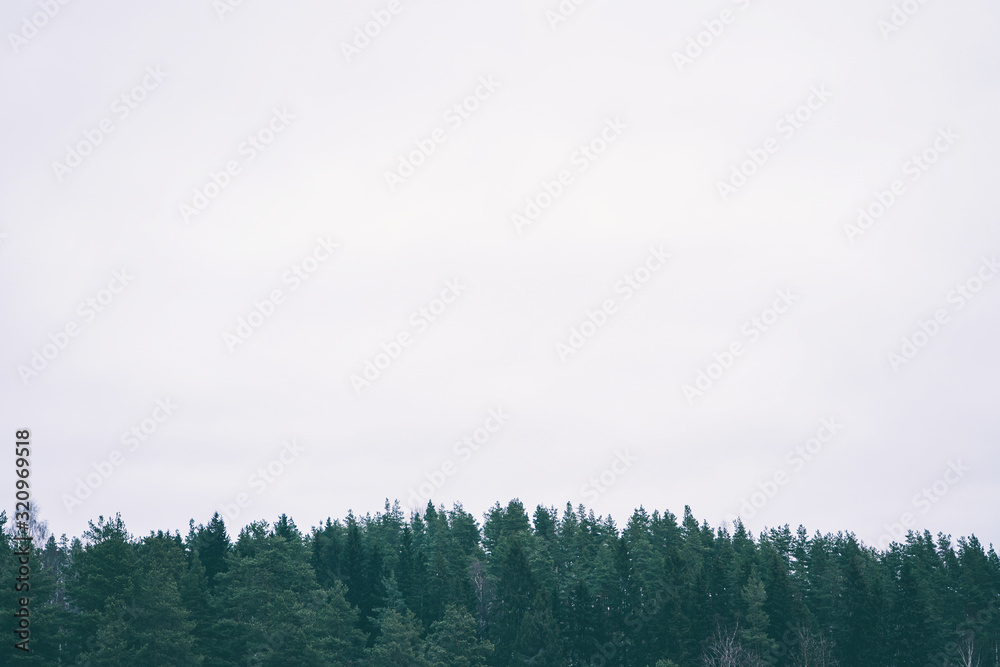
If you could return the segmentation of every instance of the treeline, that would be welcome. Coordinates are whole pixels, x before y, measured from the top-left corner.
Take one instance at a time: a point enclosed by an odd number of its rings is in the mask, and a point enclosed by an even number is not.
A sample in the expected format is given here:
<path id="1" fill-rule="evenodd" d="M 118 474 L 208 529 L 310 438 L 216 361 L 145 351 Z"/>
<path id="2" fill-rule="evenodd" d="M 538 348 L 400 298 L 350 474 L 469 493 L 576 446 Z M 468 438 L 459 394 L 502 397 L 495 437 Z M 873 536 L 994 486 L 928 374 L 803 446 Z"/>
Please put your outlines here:
<path id="1" fill-rule="evenodd" d="M 491 508 L 482 523 L 462 508 L 433 508 L 406 517 L 397 504 L 378 514 L 326 522 L 305 534 L 284 514 L 272 525 L 253 522 L 232 539 L 217 513 L 206 525 L 190 524 L 188 534 L 157 532 L 137 540 L 118 517 L 91 522 L 82 539 L 50 538 L 31 555 L 31 654 L 13 650 L 16 562 L 8 530 L 0 542 L 0 575 L 5 583 L 2 615 L 10 629 L 0 664 L 232 667 L 238 665 L 443 667 L 621 665 L 641 667 L 777 666 L 848 667 L 1000 666 L 1000 557 L 976 539 L 912 533 L 883 552 L 863 545 L 850 533 L 808 535 L 805 529 L 773 528 L 754 537 L 737 522 L 731 533 L 697 521 L 687 507 L 683 516 L 637 509 L 620 530 L 611 518 L 567 506 L 561 516 L 554 508 L 537 507 L 531 516 L 517 500 Z"/>

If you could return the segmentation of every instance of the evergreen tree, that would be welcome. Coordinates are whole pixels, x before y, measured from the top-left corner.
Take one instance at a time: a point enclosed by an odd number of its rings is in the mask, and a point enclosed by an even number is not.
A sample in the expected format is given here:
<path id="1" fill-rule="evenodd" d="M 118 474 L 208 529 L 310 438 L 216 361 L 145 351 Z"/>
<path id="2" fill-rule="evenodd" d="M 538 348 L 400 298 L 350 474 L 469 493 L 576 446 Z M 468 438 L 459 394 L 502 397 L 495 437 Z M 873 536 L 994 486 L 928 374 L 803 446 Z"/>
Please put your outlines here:
<path id="1" fill-rule="evenodd" d="M 494 547 L 496 553 L 494 561 L 493 574 L 495 583 L 494 596 L 491 606 L 489 623 L 491 638 L 496 649 L 497 659 L 501 665 L 518 664 L 514 662 L 522 624 L 538 591 L 523 545 L 524 537 L 522 532 L 502 536 Z"/>
<path id="2" fill-rule="evenodd" d="M 91 522 L 81 539 L 49 539 L 31 547 L 32 654 L 4 654 L 0 664 L 79 665 L 200 665 L 207 667 L 246 665 L 391 665 L 433 667 L 505 667 L 514 665 L 701 666 L 850 667 L 1000 666 L 1000 556 L 977 539 L 914 533 L 883 551 L 864 546 L 851 533 L 808 536 L 803 527 L 764 530 L 757 542 L 739 521 L 729 530 L 698 522 L 687 507 L 680 522 L 671 512 L 636 510 L 621 531 L 612 519 L 570 504 L 560 519 L 553 508 L 537 507 L 530 520 L 519 500 L 492 506 L 482 527 L 457 504 L 451 512 L 431 505 L 405 522 L 397 502 L 376 515 L 327 522 L 305 534 L 284 514 L 271 526 L 259 521 L 246 525 L 233 544 L 217 514 L 206 527 L 189 524 L 188 534 L 155 532 L 138 541 L 130 536 L 120 516 Z M 0 575 L 14 581 L 18 567 L 5 514 L 0 513 Z M 12 619 L 17 601 L 13 588 L 0 595 L 0 611 Z"/>
<path id="3" fill-rule="evenodd" d="M 766 633 L 771 622 L 765 610 L 767 597 L 764 585 L 757 573 L 756 567 L 753 567 L 749 578 L 741 593 L 743 604 L 743 621 L 740 628 L 739 637 L 749 651 L 758 658 L 771 655 L 775 652 L 776 642 Z"/>
<path id="4" fill-rule="evenodd" d="M 409 609 L 401 613 L 391 608 L 387 608 L 378 616 L 378 636 L 373 646 L 365 651 L 365 664 L 371 667 L 431 667 L 431 663 L 424 657 L 425 649 L 420 636 L 422 632 L 420 622 Z"/>
<path id="5" fill-rule="evenodd" d="M 163 570 L 153 569 L 146 572 L 142 585 L 131 605 L 116 599 L 101 612 L 97 632 L 98 646 L 84 655 L 95 665 L 132 665 L 139 664 L 157 666 L 202 665 L 202 656 L 196 652 L 195 641 L 191 633 L 195 625 L 181 601 L 176 585 Z"/>
<path id="6" fill-rule="evenodd" d="M 432 624 L 430 633 L 427 638 L 427 657 L 431 667 L 486 667 L 493 652 L 492 643 L 478 639 L 475 619 L 466 611 L 454 605 L 447 605 L 443 619 Z"/>
<path id="7" fill-rule="evenodd" d="M 217 511 L 210 520 L 207 526 L 199 526 L 195 528 L 192 520 L 186 545 L 188 556 L 197 551 L 205 571 L 208 588 L 214 588 L 217 576 L 221 573 L 225 572 L 228 565 L 228 558 L 232 545 L 223 521 Z"/>
<path id="8" fill-rule="evenodd" d="M 72 611 L 70 650 L 88 656 L 118 642 L 136 613 L 132 603 L 136 596 L 139 573 L 136 548 L 119 514 L 113 519 L 106 520 L 101 515 L 96 525 L 92 520 L 83 535 L 87 542 L 85 546 L 77 539 L 72 546 L 66 584 L 67 599 Z"/>
<path id="9" fill-rule="evenodd" d="M 508 664 L 519 665 L 537 665 L 541 667 L 559 667 L 564 664 L 564 654 L 556 622 L 553 616 L 550 604 L 543 589 L 539 589 L 536 593 L 531 605 L 522 618 L 514 640 L 512 661 Z"/>
<path id="10" fill-rule="evenodd" d="M 194 624 L 191 633 L 196 653 L 204 658 L 203 667 L 226 667 L 231 664 L 229 657 L 221 649 L 222 645 L 216 632 L 215 602 L 209 590 L 206 571 L 201 562 L 199 551 L 195 550 L 189 557 L 189 565 L 182 575 L 178 584 L 178 590 L 183 606 L 188 610 L 190 619 Z"/>
<path id="11" fill-rule="evenodd" d="M 217 590 L 217 632 L 226 652 L 240 662 L 251 661 L 264 667 L 271 665 L 294 665 L 357 664 L 365 637 L 356 627 L 357 615 L 342 599 L 343 591 L 338 585 L 327 591 L 319 586 L 309 562 L 308 550 L 293 530 L 291 538 L 267 532 L 263 524 L 252 524 L 242 531 L 226 572 L 220 575 Z"/>

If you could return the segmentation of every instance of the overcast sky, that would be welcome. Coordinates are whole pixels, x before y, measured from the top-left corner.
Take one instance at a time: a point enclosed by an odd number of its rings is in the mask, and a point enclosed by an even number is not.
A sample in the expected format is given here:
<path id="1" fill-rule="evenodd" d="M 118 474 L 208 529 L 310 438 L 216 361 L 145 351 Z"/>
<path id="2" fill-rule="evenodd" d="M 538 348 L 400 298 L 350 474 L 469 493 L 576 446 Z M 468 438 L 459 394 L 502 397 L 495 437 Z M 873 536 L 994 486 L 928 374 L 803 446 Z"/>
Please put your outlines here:
<path id="1" fill-rule="evenodd" d="M 710 3 L 404 0 L 347 3 L 184 0 L 159 4 L 12 1 L 0 8 L 3 31 L 0 179 L 0 301 L 4 326 L 0 416 L 12 471 L 14 432 L 30 428 L 32 494 L 54 534 L 80 535 L 90 519 L 120 511 L 132 533 L 185 528 L 228 510 L 230 530 L 286 512 L 304 529 L 327 518 L 380 511 L 386 499 L 463 506 L 478 517 L 494 502 L 519 497 L 527 507 L 583 503 L 623 524 L 635 507 L 693 513 L 716 527 L 739 513 L 754 531 L 787 523 L 822 531 L 849 530 L 877 545 L 895 524 L 1000 542 L 997 386 L 1000 287 L 998 205 L 1000 10 L 995 3 L 720 1 Z M 13 475 L 1 504 L 13 507 Z"/>

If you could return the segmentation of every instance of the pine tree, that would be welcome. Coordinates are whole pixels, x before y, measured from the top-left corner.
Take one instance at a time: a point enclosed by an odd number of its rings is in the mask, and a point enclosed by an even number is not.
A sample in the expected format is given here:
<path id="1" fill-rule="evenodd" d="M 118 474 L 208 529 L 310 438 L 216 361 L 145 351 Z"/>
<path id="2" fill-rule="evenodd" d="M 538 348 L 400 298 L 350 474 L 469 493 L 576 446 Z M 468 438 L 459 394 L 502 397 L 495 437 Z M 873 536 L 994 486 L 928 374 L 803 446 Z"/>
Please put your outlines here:
<path id="1" fill-rule="evenodd" d="M 431 631 L 427 638 L 427 657 L 431 667 L 486 667 L 493 652 L 492 643 L 478 639 L 475 619 L 466 611 L 454 605 L 447 605 L 443 619 L 431 625 Z"/>
<path id="2" fill-rule="evenodd" d="M 886 663 L 884 655 L 893 649 L 885 639 L 884 624 L 884 589 L 879 580 L 880 575 L 869 552 L 861 548 L 851 533 L 837 538 L 842 578 L 838 586 L 840 592 L 836 614 L 835 637 L 840 661 L 846 665 L 862 664 L 871 665 L 882 665 Z"/>
<path id="3" fill-rule="evenodd" d="M 494 547 L 495 556 L 492 562 L 493 567 L 494 593 L 490 611 L 490 635 L 495 648 L 498 661 L 502 665 L 514 664 L 516 646 L 522 623 L 538 590 L 523 545 L 524 535 L 519 532 L 512 535 L 503 535 Z"/>
<path id="4" fill-rule="evenodd" d="M 537 665 L 541 667 L 560 667 L 565 664 L 562 642 L 558 632 L 558 626 L 552 613 L 550 602 L 542 589 L 538 588 L 531 605 L 522 618 L 514 640 L 512 664 L 519 665 Z"/>
<path id="5" fill-rule="evenodd" d="M 757 657 L 773 655 L 778 644 L 766 633 L 771 622 L 765 610 L 767 599 L 765 587 L 754 566 L 751 570 L 750 577 L 741 592 L 743 603 L 743 621 L 740 628 L 740 638 L 750 652 Z"/>
<path id="6" fill-rule="evenodd" d="M 228 558 L 232 545 L 223 521 L 217 511 L 210 520 L 207 526 L 199 526 L 195 528 L 192 520 L 186 544 L 189 557 L 194 551 L 198 552 L 207 577 L 207 584 L 210 590 L 215 587 L 217 575 L 227 570 Z"/>
<path id="7" fill-rule="evenodd" d="M 218 515 L 205 526 L 190 524 L 186 541 L 177 533 L 156 532 L 138 541 L 129 535 L 120 516 L 91 523 L 81 539 L 51 539 L 31 549 L 31 619 L 34 642 L 32 656 L 2 654 L 1 664 L 190 665 L 213 667 L 292 665 L 467 667 L 526 665 L 704 666 L 845 667 L 925 667 L 930 664 L 1000 667 L 1000 556 L 977 539 L 913 533 L 883 552 L 863 545 L 850 534 L 808 536 L 801 526 L 793 535 L 787 526 L 763 532 L 757 543 L 738 521 L 730 532 L 697 522 L 688 507 L 680 523 L 674 515 L 637 509 L 620 532 L 612 519 L 569 504 L 561 520 L 551 508 L 537 507 L 531 521 L 518 500 L 491 508 L 482 527 L 458 505 L 450 512 L 432 506 L 404 521 L 397 502 L 374 516 L 327 522 L 304 535 L 285 514 L 271 527 L 261 521 L 248 524 L 232 544 Z M 0 512 L 0 575 L 13 580 L 17 568 L 4 513 Z M 0 594 L 0 613 L 14 613 L 13 589 Z M 215 581 L 211 584 L 202 549 L 213 552 Z"/>
<path id="8" fill-rule="evenodd" d="M 201 562 L 199 551 L 195 550 L 189 557 L 189 565 L 182 575 L 178 584 L 178 590 L 183 605 L 189 612 L 190 618 L 194 625 L 191 631 L 195 652 L 204 658 L 204 667 L 227 667 L 231 664 L 227 655 L 220 650 L 222 645 L 217 637 L 215 623 L 215 605 L 209 589 L 206 571 Z"/>
<path id="9" fill-rule="evenodd" d="M 424 643 L 420 637 L 422 630 L 420 623 L 411 610 L 404 610 L 403 614 L 391 608 L 386 608 L 379 616 L 377 625 L 379 634 L 373 646 L 365 651 L 366 660 L 365 664 L 371 667 L 430 667 L 431 663 L 424 657 L 425 650 Z"/>
<path id="10" fill-rule="evenodd" d="M 100 515 L 97 524 L 91 521 L 83 536 L 87 541 L 85 546 L 77 539 L 72 546 L 66 585 L 67 598 L 74 612 L 71 629 L 74 636 L 70 643 L 70 650 L 89 655 L 119 641 L 129 622 L 134 619 L 135 611 L 132 602 L 135 598 L 140 575 L 136 548 L 119 514 L 113 519 L 106 520 Z"/>
<path id="11" fill-rule="evenodd" d="M 216 604 L 219 619 L 216 631 L 228 654 L 238 661 L 252 660 L 263 667 L 274 665 L 295 665 L 356 664 L 364 643 L 364 635 L 356 629 L 357 615 L 342 598 L 344 589 L 336 585 L 329 590 L 320 588 L 310 565 L 308 548 L 293 534 L 291 539 L 268 532 L 262 524 L 251 524 L 241 532 L 226 573 L 219 575 Z"/>
<path id="12" fill-rule="evenodd" d="M 193 634 L 195 622 L 191 620 L 189 610 L 183 605 L 179 590 L 179 583 L 187 568 L 184 554 L 178 540 L 161 533 L 146 538 L 139 547 L 139 564 L 143 575 L 138 581 L 136 597 L 133 602 L 138 611 L 132 625 L 131 641 L 133 661 L 152 666 L 197 665 L 202 664 L 202 657 L 196 652 Z"/>
<path id="13" fill-rule="evenodd" d="M 328 517 L 322 529 L 314 528 L 311 544 L 312 553 L 311 562 L 318 581 L 325 588 L 329 588 L 335 581 L 344 581 L 343 564 L 342 560 L 345 536 L 344 527 L 338 522 L 332 522 Z"/>

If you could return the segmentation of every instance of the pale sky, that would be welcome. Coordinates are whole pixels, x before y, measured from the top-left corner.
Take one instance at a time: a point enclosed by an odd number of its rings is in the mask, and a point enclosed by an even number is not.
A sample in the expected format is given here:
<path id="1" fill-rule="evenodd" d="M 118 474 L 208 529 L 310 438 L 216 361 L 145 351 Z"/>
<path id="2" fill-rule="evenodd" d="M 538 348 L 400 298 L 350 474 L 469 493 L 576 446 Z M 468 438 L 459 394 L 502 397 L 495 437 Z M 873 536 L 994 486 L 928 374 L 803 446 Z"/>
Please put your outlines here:
<path id="1" fill-rule="evenodd" d="M 30 428 L 32 497 L 55 534 L 79 535 L 91 519 L 120 511 L 132 533 L 185 528 L 229 508 L 229 530 L 286 512 L 304 529 L 330 517 L 381 511 L 386 498 L 462 505 L 475 515 L 517 496 L 529 507 L 582 503 L 623 523 L 635 507 L 693 513 L 716 527 L 737 513 L 753 531 L 787 523 L 825 532 L 847 530 L 876 545 L 895 523 L 1000 543 L 997 398 L 1000 230 L 996 197 L 1000 140 L 1000 9 L 993 3 L 727 1 L 696 3 L 382 1 L 346 3 L 187 0 L 159 5 L 15 0 L 0 9 L 3 150 L 0 157 L 0 299 L 5 327 L 0 419 L 12 449 L 16 429 Z M 1 506 L 14 506 L 13 475 Z"/>

